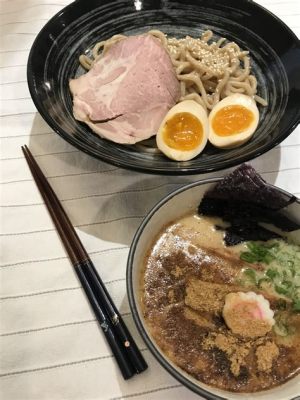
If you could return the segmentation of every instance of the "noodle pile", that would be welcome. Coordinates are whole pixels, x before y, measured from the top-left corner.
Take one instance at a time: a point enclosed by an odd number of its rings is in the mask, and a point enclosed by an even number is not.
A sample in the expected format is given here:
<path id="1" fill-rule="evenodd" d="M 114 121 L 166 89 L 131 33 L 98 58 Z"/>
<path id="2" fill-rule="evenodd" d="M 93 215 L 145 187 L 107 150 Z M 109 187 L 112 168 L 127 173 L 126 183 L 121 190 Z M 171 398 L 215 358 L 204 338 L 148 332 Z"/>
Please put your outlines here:
<path id="1" fill-rule="evenodd" d="M 207 110 L 211 110 L 219 101 L 228 96 L 235 93 L 242 93 L 251 96 L 261 105 L 266 106 L 267 102 L 262 98 L 256 95 L 257 91 L 257 81 L 254 75 L 251 75 L 249 52 L 241 50 L 239 46 L 233 42 L 225 43 L 226 39 L 222 38 L 217 41 L 210 42 L 214 33 L 210 31 L 205 31 L 200 38 L 193 38 L 188 36 L 181 39 L 169 38 L 162 32 L 158 30 L 152 30 L 148 32 L 159 39 L 170 55 L 177 77 L 180 82 L 181 94 L 180 101 L 189 99 L 194 100 L 200 104 Z M 79 59 L 81 64 L 85 69 L 89 70 L 92 66 L 112 45 L 118 41 L 126 38 L 126 35 L 116 35 L 107 40 L 97 43 L 92 50 L 92 59 L 85 55 L 81 55 Z"/>

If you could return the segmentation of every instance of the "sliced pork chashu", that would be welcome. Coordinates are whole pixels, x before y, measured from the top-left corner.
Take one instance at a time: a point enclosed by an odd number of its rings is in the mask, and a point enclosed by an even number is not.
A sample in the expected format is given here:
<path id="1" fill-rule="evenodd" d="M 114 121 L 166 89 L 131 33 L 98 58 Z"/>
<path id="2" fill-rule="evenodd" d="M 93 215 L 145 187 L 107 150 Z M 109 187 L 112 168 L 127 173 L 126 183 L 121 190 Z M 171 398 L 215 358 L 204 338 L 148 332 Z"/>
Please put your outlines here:
<path id="1" fill-rule="evenodd" d="M 101 136 L 118 143 L 132 144 L 150 137 L 155 134 L 162 120 L 169 109 L 178 101 L 180 94 L 180 87 L 170 57 L 158 39 L 148 34 L 132 36 L 115 43 L 93 66 L 90 71 L 76 79 L 70 80 L 70 87 L 73 97 L 73 112 L 76 119 L 86 123 L 95 132 Z"/>

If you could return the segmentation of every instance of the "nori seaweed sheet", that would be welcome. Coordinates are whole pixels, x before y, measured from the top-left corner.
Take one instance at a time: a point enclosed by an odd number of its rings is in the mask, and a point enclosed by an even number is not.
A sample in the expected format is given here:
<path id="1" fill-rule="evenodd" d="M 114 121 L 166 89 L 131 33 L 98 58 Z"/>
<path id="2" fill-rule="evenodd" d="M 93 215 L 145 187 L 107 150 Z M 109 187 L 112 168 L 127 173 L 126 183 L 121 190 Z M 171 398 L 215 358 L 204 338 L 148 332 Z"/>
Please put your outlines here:
<path id="1" fill-rule="evenodd" d="M 224 240 L 226 245 L 229 246 L 250 240 L 266 241 L 281 236 L 274 232 L 263 227 L 258 223 L 267 223 L 272 224 L 284 231 L 292 231 L 300 228 L 300 226 L 278 211 L 296 201 L 296 197 L 284 194 L 279 190 L 265 182 L 261 176 L 256 172 L 254 168 L 247 164 L 243 164 L 227 176 L 226 176 L 205 194 L 198 208 L 199 214 L 210 216 L 217 216 L 230 223 L 229 228 L 224 228 L 225 232 Z"/>

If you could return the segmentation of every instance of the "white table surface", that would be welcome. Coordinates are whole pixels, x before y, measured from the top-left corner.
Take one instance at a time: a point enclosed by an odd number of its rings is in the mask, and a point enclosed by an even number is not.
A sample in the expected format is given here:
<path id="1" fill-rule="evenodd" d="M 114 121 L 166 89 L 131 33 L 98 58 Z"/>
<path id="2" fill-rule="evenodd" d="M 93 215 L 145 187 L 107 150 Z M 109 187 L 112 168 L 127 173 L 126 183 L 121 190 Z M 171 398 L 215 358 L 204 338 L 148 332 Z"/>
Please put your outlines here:
<path id="1" fill-rule="evenodd" d="M 96 160 L 80 152 L 53 133 L 37 112 L 29 94 L 26 79 L 26 64 L 29 50 L 38 32 L 51 17 L 71 1 L 65 0 L 2 0 L 1 4 L 1 158 L 0 162 L 1 180 L 1 250 L 0 389 L 0 398 L 7 400 L 103 399 L 108 400 L 128 398 L 152 400 L 180 399 L 189 400 L 199 398 L 172 378 L 154 359 L 139 336 L 134 326 L 127 301 L 125 278 L 126 260 L 131 239 L 142 218 L 153 205 L 167 193 L 184 183 L 196 180 L 201 176 L 181 177 L 153 176 L 123 170 Z M 122 379 L 59 239 L 22 155 L 20 147 L 23 143 L 29 145 L 65 208 L 131 331 L 149 364 L 149 370 L 127 382 Z M 279 146 L 251 162 L 266 180 L 300 196 L 300 126 Z M 261 0 L 257 1 L 282 19 L 300 37 L 300 0 Z M 226 170 L 200 177 L 224 175 Z"/>

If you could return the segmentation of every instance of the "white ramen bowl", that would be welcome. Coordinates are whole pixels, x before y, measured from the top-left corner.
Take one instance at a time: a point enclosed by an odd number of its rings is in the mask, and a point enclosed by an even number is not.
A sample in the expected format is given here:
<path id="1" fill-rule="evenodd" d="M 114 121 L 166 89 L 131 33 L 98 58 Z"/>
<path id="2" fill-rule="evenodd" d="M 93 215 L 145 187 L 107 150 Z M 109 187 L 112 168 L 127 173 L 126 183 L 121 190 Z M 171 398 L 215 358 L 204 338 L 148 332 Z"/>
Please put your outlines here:
<path id="1" fill-rule="evenodd" d="M 236 400 L 300 400 L 300 375 L 277 387 L 271 389 L 253 393 L 237 393 L 226 391 L 209 386 L 197 380 L 177 366 L 168 358 L 156 344 L 145 322 L 142 311 L 140 301 L 140 280 L 146 254 L 159 232 L 168 224 L 190 212 L 196 212 L 198 206 L 205 192 L 222 178 L 199 181 L 185 186 L 173 192 L 161 200 L 148 214 L 141 224 L 133 240 L 128 257 L 127 272 L 127 289 L 130 305 L 134 320 L 139 331 L 150 351 L 163 367 L 180 382 L 187 387 L 198 394 L 210 400 L 221 400 L 225 399 Z M 300 222 L 300 202 L 298 198 L 296 202 L 289 206 L 286 212 L 294 221 Z M 282 191 L 285 194 L 292 196 L 286 192 Z"/>

